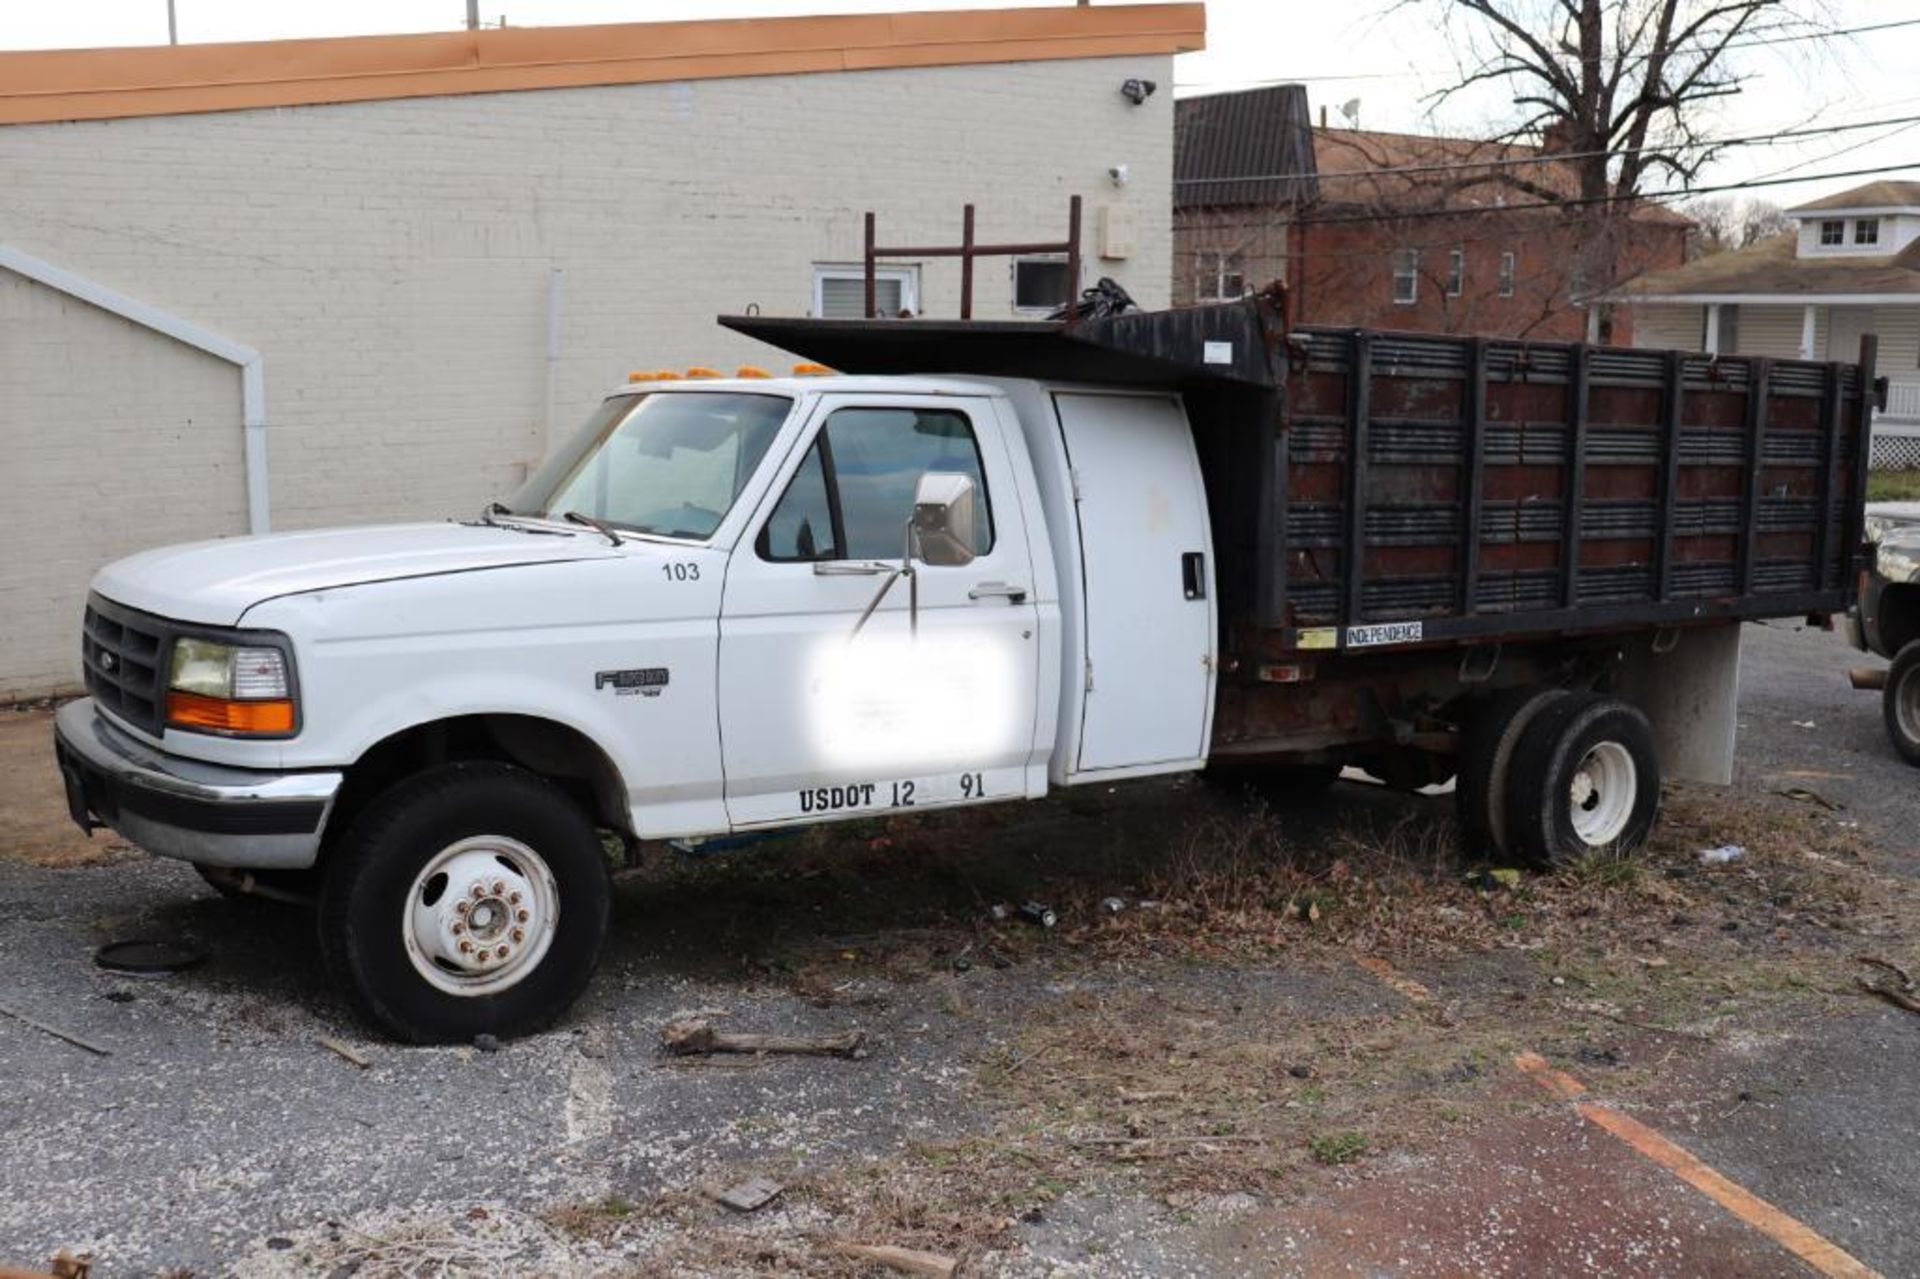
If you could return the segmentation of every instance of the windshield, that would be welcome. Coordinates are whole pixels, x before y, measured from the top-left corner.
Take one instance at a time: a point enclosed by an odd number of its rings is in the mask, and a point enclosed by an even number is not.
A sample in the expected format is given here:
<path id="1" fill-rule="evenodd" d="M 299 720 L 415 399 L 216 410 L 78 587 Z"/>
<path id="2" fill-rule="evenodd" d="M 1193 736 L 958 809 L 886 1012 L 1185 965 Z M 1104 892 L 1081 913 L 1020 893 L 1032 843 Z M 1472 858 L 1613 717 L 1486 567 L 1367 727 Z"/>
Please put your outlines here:
<path id="1" fill-rule="evenodd" d="M 620 395 L 606 401 L 563 449 L 548 459 L 508 502 L 509 513 L 558 519 L 572 512 L 592 517 L 623 531 L 695 539 L 711 537 L 753 473 L 792 406 L 783 396 L 727 392 Z"/>

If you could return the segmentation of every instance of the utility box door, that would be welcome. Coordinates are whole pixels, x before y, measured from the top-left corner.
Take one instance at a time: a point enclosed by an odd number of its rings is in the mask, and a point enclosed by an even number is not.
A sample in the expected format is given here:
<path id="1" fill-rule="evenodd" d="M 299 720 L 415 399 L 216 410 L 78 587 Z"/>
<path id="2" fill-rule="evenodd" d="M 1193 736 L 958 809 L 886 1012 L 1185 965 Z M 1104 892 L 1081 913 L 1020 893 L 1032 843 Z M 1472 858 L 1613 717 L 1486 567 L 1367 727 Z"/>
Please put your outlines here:
<path id="1" fill-rule="evenodd" d="M 1192 433 L 1177 396 L 1060 392 L 1054 398 L 1076 496 L 1087 664 L 1077 772 L 1124 770 L 1130 774 L 1175 771 L 1197 767 L 1206 754 L 1213 698 L 1215 635 L 1211 542 L 1205 495 Z"/>

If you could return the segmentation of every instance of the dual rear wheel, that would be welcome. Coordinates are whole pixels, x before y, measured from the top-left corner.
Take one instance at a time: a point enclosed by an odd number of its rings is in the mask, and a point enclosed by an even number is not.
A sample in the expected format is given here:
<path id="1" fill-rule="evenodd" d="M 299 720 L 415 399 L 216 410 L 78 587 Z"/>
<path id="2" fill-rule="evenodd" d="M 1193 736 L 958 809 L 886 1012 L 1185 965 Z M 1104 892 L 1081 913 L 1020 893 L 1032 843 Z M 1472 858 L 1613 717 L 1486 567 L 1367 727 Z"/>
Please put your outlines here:
<path id="1" fill-rule="evenodd" d="M 1460 825 L 1467 855 L 1521 860 L 1544 866 L 1566 865 L 1589 857 L 1626 855 L 1641 846 L 1652 829 L 1659 799 L 1660 770 L 1650 725 L 1642 711 L 1621 700 L 1586 691 L 1524 688 L 1493 695 L 1468 723 L 1461 742 L 1458 795 Z"/>

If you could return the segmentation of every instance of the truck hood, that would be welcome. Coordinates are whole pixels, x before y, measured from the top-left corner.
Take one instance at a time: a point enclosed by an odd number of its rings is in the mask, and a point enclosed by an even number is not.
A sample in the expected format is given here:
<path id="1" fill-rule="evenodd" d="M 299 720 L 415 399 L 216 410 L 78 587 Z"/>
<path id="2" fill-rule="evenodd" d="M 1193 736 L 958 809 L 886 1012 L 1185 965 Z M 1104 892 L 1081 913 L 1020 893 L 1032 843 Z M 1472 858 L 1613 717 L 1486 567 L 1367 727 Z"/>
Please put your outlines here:
<path id="1" fill-rule="evenodd" d="M 267 599 L 365 583 L 521 566 L 609 558 L 618 552 L 597 534 L 585 529 L 532 533 L 501 526 L 444 522 L 321 530 L 226 539 L 154 549 L 112 563 L 94 577 L 93 590 L 123 605 L 172 619 L 219 625 L 237 625 L 248 609 Z"/>

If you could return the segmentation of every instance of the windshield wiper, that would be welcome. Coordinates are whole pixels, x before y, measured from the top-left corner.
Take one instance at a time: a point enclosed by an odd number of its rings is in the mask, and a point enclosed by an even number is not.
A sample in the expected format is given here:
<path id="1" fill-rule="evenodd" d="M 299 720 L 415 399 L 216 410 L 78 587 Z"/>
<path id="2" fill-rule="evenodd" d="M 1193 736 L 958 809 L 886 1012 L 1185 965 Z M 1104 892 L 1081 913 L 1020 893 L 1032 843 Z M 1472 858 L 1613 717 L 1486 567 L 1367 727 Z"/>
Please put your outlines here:
<path id="1" fill-rule="evenodd" d="M 482 508 L 476 522 L 487 527 L 513 531 L 533 535 L 574 536 L 562 530 L 542 528 L 516 522 L 512 523 L 504 522 L 494 517 L 502 515 L 521 519 L 517 512 L 496 500 L 488 503 Z"/>
<path id="2" fill-rule="evenodd" d="M 623 540 L 613 528 L 604 521 L 575 510 L 569 510 L 563 513 L 562 518 L 570 522 L 591 528 L 607 537 L 612 545 L 617 547 L 623 545 Z"/>

